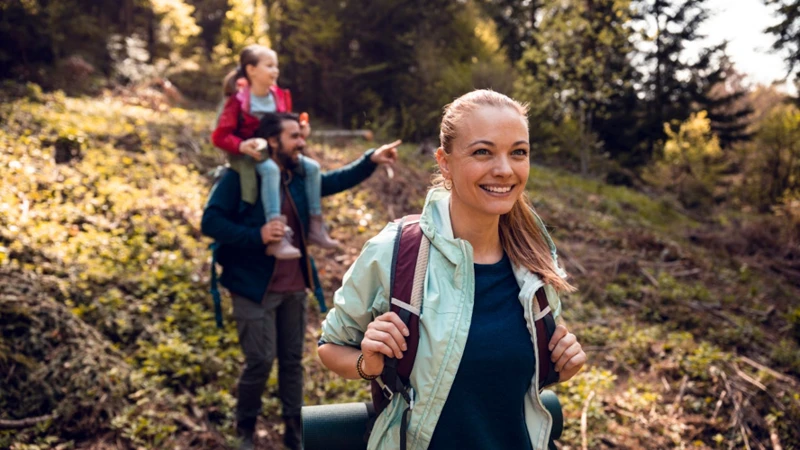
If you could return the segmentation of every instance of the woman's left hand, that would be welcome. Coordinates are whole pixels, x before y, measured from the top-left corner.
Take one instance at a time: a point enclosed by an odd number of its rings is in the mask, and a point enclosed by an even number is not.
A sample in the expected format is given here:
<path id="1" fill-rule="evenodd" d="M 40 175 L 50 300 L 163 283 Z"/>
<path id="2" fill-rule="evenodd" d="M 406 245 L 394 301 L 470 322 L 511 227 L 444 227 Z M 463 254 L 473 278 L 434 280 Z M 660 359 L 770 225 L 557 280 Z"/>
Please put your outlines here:
<path id="1" fill-rule="evenodd" d="M 570 380 L 576 373 L 577 374 L 587 360 L 586 355 L 583 350 L 575 335 L 569 332 L 564 325 L 558 325 L 555 330 L 550 342 L 549 347 L 551 351 L 551 358 L 554 363 L 556 372 L 559 372 L 559 382 Z"/>

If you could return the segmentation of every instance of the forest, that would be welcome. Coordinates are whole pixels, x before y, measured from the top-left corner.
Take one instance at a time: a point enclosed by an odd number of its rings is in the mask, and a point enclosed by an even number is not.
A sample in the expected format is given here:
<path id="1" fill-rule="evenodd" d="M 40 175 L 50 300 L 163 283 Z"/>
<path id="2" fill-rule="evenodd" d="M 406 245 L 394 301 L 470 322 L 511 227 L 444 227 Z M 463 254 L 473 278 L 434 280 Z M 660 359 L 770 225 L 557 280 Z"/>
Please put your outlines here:
<path id="1" fill-rule="evenodd" d="M 700 30 L 715 12 L 705 0 L 0 0 L 0 449 L 222 449 L 235 448 L 235 387 L 243 361 L 228 294 L 224 295 L 225 328 L 216 328 L 210 293 L 211 240 L 199 231 L 203 206 L 226 158 L 209 140 L 223 96 L 222 81 L 247 45 L 259 43 L 277 51 L 281 87 L 291 89 L 295 111 L 308 111 L 314 127 L 307 152 L 327 170 L 341 167 L 375 144 L 404 139 L 392 178 L 382 169 L 357 188 L 323 200 L 332 236 L 345 243 L 341 250 L 313 249 L 327 304 L 365 242 L 396 217 L 419 212 L 433 172 L 443 106 L 472 89 L 489 88 L 528 104 L 532 165 L 527 191 L 557 244 L 560 258 L 579 290 L 564 297 L 564 318 L 583 345 L 589 360 L 579 375 L 555 388 L 566 414 L 560 449 L 613 448 L 800 449 L 800 59 L 800 0 L 759 0 L 775 18 L 766 33 L 784 64 L 771 86 L 754 83 L 732 61 L 725 41 L 709 43 Z M 306 405 L 368 400 L 367 383 L 343 380 L 323 367 L 315 353 L 323 311 L 311 296 L 304 359 Z M 258 427 L 257 449 L 281 449 L 277 369 L 270 378 Z M 341 130 L 356 130 L 375 139 L 331 137 Z"/>

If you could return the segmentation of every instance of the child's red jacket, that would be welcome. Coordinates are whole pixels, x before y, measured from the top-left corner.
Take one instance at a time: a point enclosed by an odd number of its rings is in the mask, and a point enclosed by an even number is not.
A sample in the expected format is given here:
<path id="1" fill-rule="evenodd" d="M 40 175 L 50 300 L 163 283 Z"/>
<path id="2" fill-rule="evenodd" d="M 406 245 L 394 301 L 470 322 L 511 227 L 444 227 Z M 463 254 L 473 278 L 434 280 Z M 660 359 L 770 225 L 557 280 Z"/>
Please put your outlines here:
<path id="1" fill-rule="evenodd" d="M 250 114 L 250 91 L 249 86 L 245 85 L 228 98 L 219 117 L 217 126 L 211 136 L 212 143 L 221 149 L 232 154 L 240 154 L 239 146 L 242 141 L 253 137 L 258 128 L 260 122 L 258 118 Z M 275 99 L 277 113 L 292 112 L 292 102 L 290 90 L 280 88 L 274 84 L 270 89 Z"/>

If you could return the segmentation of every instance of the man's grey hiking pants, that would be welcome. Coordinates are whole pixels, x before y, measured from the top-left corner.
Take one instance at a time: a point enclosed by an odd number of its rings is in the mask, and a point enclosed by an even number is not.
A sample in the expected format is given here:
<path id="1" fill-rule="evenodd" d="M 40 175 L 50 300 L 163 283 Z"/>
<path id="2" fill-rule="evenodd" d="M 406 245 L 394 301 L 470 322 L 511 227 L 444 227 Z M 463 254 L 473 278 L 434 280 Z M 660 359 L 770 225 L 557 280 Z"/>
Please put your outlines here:
<path id="1" fill-rule="evenodd" d="M 282 405 L 282 416 L 300 416 L 303 400 L 303 368 L 302 363 L 307 301 L 306 292 L 278 293 L 268 292 L 260 304 L 234 294 L 233 299 L 234 316 L 237 326 L 240 345 L 245 356 L 245 365 L 238 382 L 237 421 L 244 422 L 254 421 L 261 413 L 262 402 L 261 398 L 271 371 L 273 361 L 277 355 L 279 371 L 279 395 Z"/>

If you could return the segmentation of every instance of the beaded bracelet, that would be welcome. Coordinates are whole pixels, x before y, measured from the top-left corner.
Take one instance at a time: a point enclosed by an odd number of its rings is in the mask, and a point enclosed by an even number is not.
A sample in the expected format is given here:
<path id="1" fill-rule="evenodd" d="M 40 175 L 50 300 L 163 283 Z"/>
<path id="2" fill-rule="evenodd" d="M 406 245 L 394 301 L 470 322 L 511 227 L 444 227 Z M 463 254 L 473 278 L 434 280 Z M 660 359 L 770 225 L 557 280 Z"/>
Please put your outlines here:
<path id="1" fill-rule="evenodd" d="M 361 353 L 358 358 L 356 366 L 357 370 L 358 373 L 361 378 L 367 380 L 373 380 L 377 379 L 379 375 L 366 375 L 363 371 L 361 365 L 362 367 L 363 357 L 364 357 L 363 353 Z"/>

